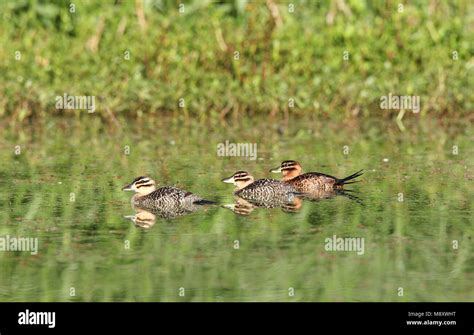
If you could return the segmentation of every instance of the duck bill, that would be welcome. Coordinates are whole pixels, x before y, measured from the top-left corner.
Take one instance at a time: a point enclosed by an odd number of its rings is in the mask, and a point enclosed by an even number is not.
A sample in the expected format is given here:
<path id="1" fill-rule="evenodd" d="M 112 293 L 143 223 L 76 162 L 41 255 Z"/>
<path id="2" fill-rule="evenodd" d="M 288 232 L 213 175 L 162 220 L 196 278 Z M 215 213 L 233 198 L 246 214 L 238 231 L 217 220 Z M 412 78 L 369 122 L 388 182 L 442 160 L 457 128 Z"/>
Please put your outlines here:
<path id="1" fill-rule="evenodd" d="M 281 173 L 282 169 L 281 171 L 281 166 L 273 169 L 270 169 L 269 172 L 274 173 Z"/>
<path id="2" fill-rule="evenodd" d="M 232 177 L 225 178 L 221 180 L 222 182 L 227 183 L 233 184 L 235 183 L 234 176 L 230 176 Z"/>
<path id="3" fill-rule="evenodd" d="M 132 189 L 133 183 L 126 185 L 123 187 L 122 186 L 122 191 L 133 191 L 133 187 Z"/>

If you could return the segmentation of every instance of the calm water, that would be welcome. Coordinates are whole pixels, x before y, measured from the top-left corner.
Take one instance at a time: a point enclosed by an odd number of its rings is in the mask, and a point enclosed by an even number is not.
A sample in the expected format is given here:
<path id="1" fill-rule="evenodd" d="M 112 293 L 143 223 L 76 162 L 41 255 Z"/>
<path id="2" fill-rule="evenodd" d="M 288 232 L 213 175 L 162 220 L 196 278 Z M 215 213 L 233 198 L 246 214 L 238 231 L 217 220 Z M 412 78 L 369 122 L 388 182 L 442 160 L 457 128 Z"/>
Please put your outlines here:
<path id="1" fill-rule="evenodd" d="M 38 238 L 38 253 L 0 251 L 0 301 L 376 301 L 474 301 L 473 205 L 474 201 L 473 130 L 471 125 L 441 126 L 431 123 L 408 123 L 404 133 L 394 123 L 329 125 L 316 121 L 269 124 L 264 119 L 245 126 L 194 125 L 174 123 L 153 127 L 138 123 L 119 129 L 111 125 L 101 129 L 99 120 L 66 121 L 29 129 L 2 132 L 0 146 L 0 236 Z M 222 206 L 207 206 L 188 215 L 170 220 L 158 218 L 146 228 L 136 226 L 127 216 L 136 214 L 130 205 L 130 194 L 119 189 L 138 175 L 148 175 L 163 185 L 177 185 L 223 205 L 233 203 L 232 186 L 219 181 L 238 170 L 246 169 L 257 177 L 280 177 L 267 172 L 286 158 L 300 161 L 305 171 L 318 171 L 342 177 L 361 169 L 367 170 L 360 183 L 351 186 L 360 202 L 341 196 L 303 203 L 295 210 L 254 208 L 241 216 Z M 257 159 L 217 156 L 217 145 L 227 140 L 236 143 L 257 143 Z M 335 236 L 364 238 L 364 253 L 325 250 L 325 239 Z M 15 154 L 15 145 L 20 145 L 20 155 Z"/>

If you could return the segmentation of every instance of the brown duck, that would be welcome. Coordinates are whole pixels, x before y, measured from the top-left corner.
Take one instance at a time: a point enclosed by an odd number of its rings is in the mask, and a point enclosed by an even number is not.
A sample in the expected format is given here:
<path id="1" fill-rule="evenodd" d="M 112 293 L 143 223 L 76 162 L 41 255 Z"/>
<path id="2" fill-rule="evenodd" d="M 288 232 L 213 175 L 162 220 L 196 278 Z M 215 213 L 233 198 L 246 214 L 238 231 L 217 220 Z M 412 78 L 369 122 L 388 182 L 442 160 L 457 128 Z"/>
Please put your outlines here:
<path id="1" fill-rule="evenodd" d="M 310 194 L 324 190 L 328 191 L 338 189 L 343 189 L 343 185 L 351 184 L 357 182 L 352 180 L 363 174 L 363 169 L 351 175 L 341 179 L 322 173 L 316 172 L 312 172 L 301 174 L 302 170 L 301 165 L 296 161 L 288 160 L 282 162 L 278 168 L 272 169 L 269 172 L 278 173 L 282 173 L 283 177 L 282 180 L 295 188 L 298 192 Z"/>

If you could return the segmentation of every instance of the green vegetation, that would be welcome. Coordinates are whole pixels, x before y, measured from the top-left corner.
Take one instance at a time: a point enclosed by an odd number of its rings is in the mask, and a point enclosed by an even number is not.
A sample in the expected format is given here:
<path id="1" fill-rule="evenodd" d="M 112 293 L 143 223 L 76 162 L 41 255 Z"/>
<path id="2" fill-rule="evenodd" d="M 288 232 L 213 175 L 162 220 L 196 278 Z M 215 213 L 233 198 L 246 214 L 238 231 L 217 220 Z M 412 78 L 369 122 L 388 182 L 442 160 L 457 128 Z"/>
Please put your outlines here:
<path id="1" fill-rule="evenodd" d="M 55 96 L 64 94 L 97 96 L 97 112 L 105 119 L 176 113 L 189 117 L 216 118 L 257 114 L 279 116 L 311 114 L 338 119 L 349 117 L 392 117 L 399 112 L 379 110 L 380 96 L 389 94 L 421 96 L 421 115 L 467 117 L 473 108 L 472 91 L 473 47 L 473 1 L 411 1 L 399 12 L 399 1 L 225 1 L 221 3 L 201 1 L 184 1 L 184 13 L 179 12 L 179 1 L 153 0 L 142 2 L 125 1 L 121 2 L 74 1 L 74 14 L 68 1 L 20 1 L 1 1 L 0 40 L 0 118 L 20 122 L 33 118 L 44 119 L 52 115 L 85 113 L 55 109 Z M 288 99 L 295 99 L 295 108 L 288 108 Z M 180 98 L 184 98 L 184 109 L 177 108 Z M 288 3 L 294 4 L 294 13 L 289 12 Z M 349 51 L 348 60 L 343 59 L 343 51 Z"/>

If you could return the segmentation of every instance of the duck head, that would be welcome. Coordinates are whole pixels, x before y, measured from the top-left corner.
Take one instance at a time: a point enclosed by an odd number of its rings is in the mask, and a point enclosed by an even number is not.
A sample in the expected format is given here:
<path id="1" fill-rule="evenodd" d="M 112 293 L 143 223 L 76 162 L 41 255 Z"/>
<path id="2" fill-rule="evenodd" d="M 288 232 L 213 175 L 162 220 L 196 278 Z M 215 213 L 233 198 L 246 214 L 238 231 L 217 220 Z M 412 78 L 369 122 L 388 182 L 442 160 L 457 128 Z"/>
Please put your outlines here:
<path id="1" fill-rule="evenodd" d="M 285 181 L 289 180 L 298 176 L 301 174 L 302 168 L 300 164 L 296 161 L 292 160 L 286 160 L 288 161 L 283 161 L 279 167 L 270 170 L 270 172 L 275 173 L 281 173 L 283 177 L 282 179 Z"/>
<path id="2" fill-rule="evenodd" d="M 222 182 L 234 184 L 236 186 L 237 190 L 244 188 L 254 182 L 254 177 L 247 172 L 245 171 L 239 171 L 235 173 L 230 177 L 222 179 Z"/>
<path id="3" fill-rule="evenodd" d="M 150 178 L 145 176 L 140 176 L 142 177 L 135 178 L 130 184 L 126 185 L 121 189 L 124 191 L 132 191 L 139 194 L 140 195 L 146 195 L 156 190 L 156 184 L 154 180 Z"/>

